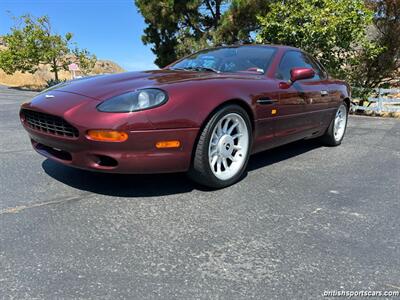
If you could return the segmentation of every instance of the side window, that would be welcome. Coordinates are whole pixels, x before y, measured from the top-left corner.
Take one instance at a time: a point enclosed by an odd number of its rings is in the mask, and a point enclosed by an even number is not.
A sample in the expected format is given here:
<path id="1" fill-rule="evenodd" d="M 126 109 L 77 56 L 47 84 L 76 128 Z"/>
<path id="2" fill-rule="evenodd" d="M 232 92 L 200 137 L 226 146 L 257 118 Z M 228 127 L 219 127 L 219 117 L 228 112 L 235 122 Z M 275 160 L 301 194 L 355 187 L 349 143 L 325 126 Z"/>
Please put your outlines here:
<path id="1" fill-rule="evenodd" d="M 301 52 L 297 51 L 287 51 L 284 55 L 280 62 L 276 76 L 279 79 L 286 80 L 290 80 L 290 72 L 292 68 L 301 67 L 310 68 L 314 69 L 316 74 L 312 80 L 318 80 L 322 79 L 326 76 L 323 71 L 316 63 L 316 62 L 307 55 Z"/>
<path id="2" fill-rule="evenodd" d="M 312 64 L 314 70 L 317 75 L 318 75 L 320 79 L 325 79 L 327 78 L 327 74 L 321 66 L 321 65 L 316 59 L 311 56 L 307 55 L 307 56 Z"/>

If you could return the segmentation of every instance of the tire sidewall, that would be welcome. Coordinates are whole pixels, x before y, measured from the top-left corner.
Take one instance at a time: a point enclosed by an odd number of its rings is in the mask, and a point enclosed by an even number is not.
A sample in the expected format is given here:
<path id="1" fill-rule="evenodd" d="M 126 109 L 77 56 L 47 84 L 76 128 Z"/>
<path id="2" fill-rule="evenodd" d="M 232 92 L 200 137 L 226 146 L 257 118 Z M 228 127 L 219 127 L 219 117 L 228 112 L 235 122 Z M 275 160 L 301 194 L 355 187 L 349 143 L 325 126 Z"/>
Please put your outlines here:
<path id="1" fill-rule="evenodd" d="M 348 119 L 349 111 L 347 106 L 345 102 L 342 102 L 339 106 L 335 111 L 331 122 L 324 136 L 321 137 L 322 141 L 328 146 L 337 146 L 341 144 L 343 140 L 346 133 L 348 123 Z M 345 107 L 346 111 L 346 124 L 343 135 L 342 136 L 340 140 L 336 140 L 334 134 L 334 129 L 336 114 L 339 109 L 342 105 Z"/>
<path id="2" fill-rule="evenodd" d="M 332 124 L 333 124 L 331 131 L 332 137 L 335 142 L 336 145 L 340 145 L 342 142 L 346 133 L 348 122 L 348 115 L 349 113 L 347 105 L 343 102 L 342 102 L 336 111 L 334 116 Z M 334 124 L 336 116 L 336 114 L 340 108 L 341 106 L 345 106 L 344 107 L 346 111 L 346 122 L 344 130 L 342 137 L 338 140 L 337 141 L 334 135 Z"/>
<path id="3" fill-rule="evenodd" d="M 203 160 L 202 162 L 205 168 L 205 170 L 210 181 L 210 185 L 221 188 L 231 185 L 238 181 L 242 176 L 247 166 L 250 155 L 251 150 L 253 141 L 252 132 L 252 126 L 248 115 L 246 111 L 241 107 L 237 105 L 228 105 L 223 107 L 214 114 L 208 122 L 204 130 L 207 130 L 206 135 L 206 141 L 203 145 L 203 149 L 201 149 L 205 155 L 203 155 Z M 236 113 L 240 115 L 244 120 L 246 124 L 248 132 L 249 138 L 249 147 L 242 167 L 238 173 L 230 179 L 226 180 L 222 180 L 216 177 L 212 171 L 209 162 L 209 148 L 211 140 L 212 135 L 215 127 L 222 118 L 229 113 Z"/>

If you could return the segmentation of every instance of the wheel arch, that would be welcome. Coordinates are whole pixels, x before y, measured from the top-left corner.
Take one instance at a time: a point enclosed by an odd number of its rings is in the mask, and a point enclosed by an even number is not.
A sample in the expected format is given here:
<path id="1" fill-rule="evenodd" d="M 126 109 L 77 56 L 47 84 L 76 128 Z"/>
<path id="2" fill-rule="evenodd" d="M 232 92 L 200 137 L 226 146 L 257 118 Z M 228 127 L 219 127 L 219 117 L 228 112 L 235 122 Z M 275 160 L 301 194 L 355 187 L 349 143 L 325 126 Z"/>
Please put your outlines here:
<path id="1" fill-rule="evenodd" d="M 215 113 L 223 107 L 229 105 L 237 105 L 244 109 L 247 113 L 249 117 L 252 128 L 251 129 L 253 134 L 254 134 L 255 128 L 255 118 L 254 113 L 250 105 L 245 101 L 239 98 L 232 98 L 234 99 L 227 100 L 222 102 L 213 109 L 202 122 L 197 135 L 192 149 L 191 158 L 191 165 L 193 162 L 194 156 L 195 154 L 197 145 L 201 134 L 204 128 Z"/>
<path id="2" fill-rule="evenodd" d="M 348 113 L 350 110 L 351 106 L 351 102 L 350 98 L 347 97 L 343 99 L 343 103 L 344 101 L 347 107 Z"/>
<path id="3" fill-rule="evenodd" d="M 205 127 L 207 123 L 214 114 L 217 111 L 223 107 L 229 105 L 237 105 L 244 109 L 247 113 L 249 117 L 252 128 L 253 133 L 254 132 L 255 126 L 255 118 L 254 113 L 250 105 L 245 101 L 239 98 L 235 98 L 223 102 L 221 103 L 212 110 L 207 116 L 204 120 L 201 126 L 201 130 Z"/>

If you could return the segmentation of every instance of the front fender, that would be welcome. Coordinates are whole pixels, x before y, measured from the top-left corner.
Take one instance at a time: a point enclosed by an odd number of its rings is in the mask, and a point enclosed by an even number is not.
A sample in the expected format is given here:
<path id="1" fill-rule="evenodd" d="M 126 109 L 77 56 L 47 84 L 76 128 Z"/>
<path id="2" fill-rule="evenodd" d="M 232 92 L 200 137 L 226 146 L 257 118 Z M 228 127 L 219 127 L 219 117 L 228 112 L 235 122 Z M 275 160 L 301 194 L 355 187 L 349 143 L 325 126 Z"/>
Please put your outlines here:
<path id="1" fill-rule="evenodd" d="M 168 92 L 169 96 L 169 101 L 164 105 L 154 109 L 147 111 L 147 117 L 155 128 L 159 129 L 182 128 L 200 128 L 209 115 L 218 107 L 227 102 L 232 100 L 239 101 L 251 111 L 254 118 L 257 120 L 256 101 L 264 91 L 269 89 L 265 86 L 265 81 L 257 80 L 224 79 L 206 80 L 202 85 L 197 82 L 187 82 L 183 85 L 166 86 L 162 88 Z"/>

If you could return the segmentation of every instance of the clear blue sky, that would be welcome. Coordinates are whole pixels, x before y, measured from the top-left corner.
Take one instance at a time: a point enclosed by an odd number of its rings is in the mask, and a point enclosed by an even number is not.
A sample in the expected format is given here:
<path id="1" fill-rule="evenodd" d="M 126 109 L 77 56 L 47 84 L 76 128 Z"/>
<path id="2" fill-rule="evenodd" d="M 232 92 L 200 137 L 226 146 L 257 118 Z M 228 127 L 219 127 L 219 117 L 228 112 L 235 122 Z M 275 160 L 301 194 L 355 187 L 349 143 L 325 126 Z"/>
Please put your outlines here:
<path id="1" fill-rule="evenodd" d="M 0 0 L 0 35 L 7 33 L 13 24 L 10 14 L 18 16 L 28 13 L 36 16 L 49 15 L 54 31 L 61 34 L 71 31 L 74 35 L 73 40 L 82 48 L 86 48 L 93 53 L 100 59 L 108 59 L 114 61 L 129 71 L 153 69 L 157 67 L 153 63 L 155 58 L 149 47 L 142 44 L 141 37 L 145 24 L 142 16 L 138 13 L 133 0 Z"/>

